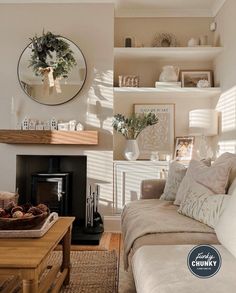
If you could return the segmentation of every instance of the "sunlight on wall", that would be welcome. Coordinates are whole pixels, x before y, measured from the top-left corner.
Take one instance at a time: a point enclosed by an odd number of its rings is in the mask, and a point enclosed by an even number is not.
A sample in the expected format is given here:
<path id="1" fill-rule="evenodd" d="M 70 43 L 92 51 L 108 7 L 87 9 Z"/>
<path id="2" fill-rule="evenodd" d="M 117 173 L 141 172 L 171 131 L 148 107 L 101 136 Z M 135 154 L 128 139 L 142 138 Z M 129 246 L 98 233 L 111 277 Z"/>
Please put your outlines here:
<path id="1" fill-rule="evenodd" d="M 236 86 L 226 92 L 222 94 L 216 107 L 216 111 L 217 110 L 222 112 L 222 133 L 229 131 L 236 130 Z"/>
<path id="2" fill-rule="evenodd" d="M 223 153 L 226 152 L 236 153 L 236 86 L 235 86 L 221 95 L 221 96 L 216 107 L 216 110 L 221 111 L 221 134 L 219 138 L 217 156 L 218 156 Z"/>
<path id="3" fill-rule="evenodd" d="M 113 151 L 84 151 L 84 155 L 87 155 L 87 170 L 88 184 L 93 186 L 97 184 L 100 188 L 100 192 L 99 207 L 102 212 L 107 212 L 105 214 L 112 213 L 113 207 L 113 171 L 112 173 L 113 167 Z"/>
<path id="4" fill-rule="evenodd" d="M 141 180 L 147 180 L 151 178 L 156 179 L 161 178 L 160 172 L 153 175 L 153 172 L 148 171 L 148 173 L 143 167 L 140 171 L 134 172 L 128 172 L 121 174 L 118 176 L 115 188 L 116 188 L 117 197 L 115 199 L 115 212 L 119 214 L 123 209 L 124 205 L 132 201 L 136 200 L 140 198 L 140 190 Z"/>
<path id="5" fill-rule="evenodd" d="M 235 153 L 236 153 L 236 140 L 230 140 L 226 141 L 219 141 L 218 146 L 219 144 L 219 149 L 218 156 L 219 156 L 224 153 L 226 152 Z"/>

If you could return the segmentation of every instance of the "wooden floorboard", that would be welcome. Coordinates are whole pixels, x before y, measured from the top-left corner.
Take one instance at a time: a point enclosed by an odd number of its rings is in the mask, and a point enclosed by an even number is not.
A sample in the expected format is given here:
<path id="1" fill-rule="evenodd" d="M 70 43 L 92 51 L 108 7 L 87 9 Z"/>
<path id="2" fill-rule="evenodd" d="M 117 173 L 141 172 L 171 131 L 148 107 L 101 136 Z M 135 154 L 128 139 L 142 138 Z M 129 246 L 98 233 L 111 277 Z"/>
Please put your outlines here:
<path id="1" fill-rule="evenodd" d="M 71 245 L 71 250 L 76 251 L 96 251 L 103 250 L 101 251 L 108 250 L 116 250 L 118 257 L 120 253 L 121 238 L 121 234 L 119 233 L 104 232 L 99 245 Z M 60 247 L 59 245 L 57 249 L 61 249 L 61 245 Z"/>

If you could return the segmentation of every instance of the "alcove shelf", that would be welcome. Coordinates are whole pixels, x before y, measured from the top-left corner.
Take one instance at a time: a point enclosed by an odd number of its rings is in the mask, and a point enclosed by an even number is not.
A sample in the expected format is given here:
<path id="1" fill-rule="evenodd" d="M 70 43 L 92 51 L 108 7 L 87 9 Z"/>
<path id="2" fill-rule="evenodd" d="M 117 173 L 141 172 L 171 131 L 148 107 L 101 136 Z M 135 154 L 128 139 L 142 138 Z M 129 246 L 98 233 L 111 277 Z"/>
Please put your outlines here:
<path id="1" fill-rule="evenodd" d="M 9 130 L 5 129 L 0 131 L 0 143 L 15 144 L 37 144 L 70 145 L 98 145 L 98 131 L 62 131 L 30 130 Z"/>
<path id="2" fill-rule="evenodd" d="M 200 95 L 209 93 L 210 94 L 215 94 L 217 95 L 221 93 L 221 89 L 220 87 L 202 88 L 185 88 L 179 87 L 181 88 L 165 87 L 161 88 L 147 87 L 114 87 L 114 93 L 191 93 L 199 93 Z"/>
<path id="3" fill-rule="evenodd" d="M 223 48 L 221 47 L 209 47 L 200 46 L 196 47 L 170 47 L 166 48 L 162 47 L 144 47 L 136 48 L 134 47 L 130 48 L 118 47 L 114 48 L 114 55 L 116 59 L 124 58 L 128 59 L 135 58 L 156 58 L 161 59 L 176 60 L 188 60 L 193 61 L 202 60 L 200 61 L 212 60 L 219 54 L 222 52 Z"/>

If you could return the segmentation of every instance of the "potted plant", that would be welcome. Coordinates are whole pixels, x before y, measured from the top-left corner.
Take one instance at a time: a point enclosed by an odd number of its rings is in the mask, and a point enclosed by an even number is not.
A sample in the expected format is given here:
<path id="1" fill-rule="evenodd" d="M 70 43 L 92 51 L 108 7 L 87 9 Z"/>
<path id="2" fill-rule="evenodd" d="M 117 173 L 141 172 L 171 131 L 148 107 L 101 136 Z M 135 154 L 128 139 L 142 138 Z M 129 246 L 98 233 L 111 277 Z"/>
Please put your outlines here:
<path id="1" fill-rule="evenodd" d="M 113 125 L 114 130 L 123 135 L 126 139 L 126 146 L 124 151 L 124 155 L 127 160 L 135 160 L 138 158 L 139 154 L 139 150 L 138 145 L 136 140 L 139 135 L 145 128 L 149 126 L 154 125 L 158 122 L 158 118 L 155 114 L 150 112 L 151 113 L 143 114 L 134 114 L 129 117 L 125 117 L 124 115 L 120 114 L 116 114 L 114 117 L 112 125 Z"/>

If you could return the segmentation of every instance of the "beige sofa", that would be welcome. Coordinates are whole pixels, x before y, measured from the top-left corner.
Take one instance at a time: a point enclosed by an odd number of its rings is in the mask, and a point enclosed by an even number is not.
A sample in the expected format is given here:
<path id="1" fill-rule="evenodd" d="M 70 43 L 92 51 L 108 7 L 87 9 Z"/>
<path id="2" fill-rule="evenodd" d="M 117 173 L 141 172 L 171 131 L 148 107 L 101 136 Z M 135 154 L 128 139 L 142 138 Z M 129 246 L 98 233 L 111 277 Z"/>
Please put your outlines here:
<path id="1" fill-rule="evenodd" d="M 207 287 L 209 293 L 232 293 L 236 292 L 236 278 L 234 272 L 236 269 L 236 260 L 219 242 L 214 230 L 208 226 L 193 219 L 182 215 L 177 212 L 178 208 L 172 202 L 159 199 L 163 191 L 165 184 L 165 180 L 144 180 L 141 185 L 141 199 L 127 205 L 124 210 L 122 216 L 122 230 L 124 241 L 124 261 L 126 269 L 131 265 L 135 282 L 137 293 L 171 293 L 177 291 L 184 293 L 199 293 Z M 213 278 L 202 280 L 197 278 L 191 274 L 186 265 L 187 256 L 192 247 L 199 244 L 213 244 L 221 253 L 223 261 L 222 270 Z M 230 185 L 234 180 L 231 175 Z"/>

